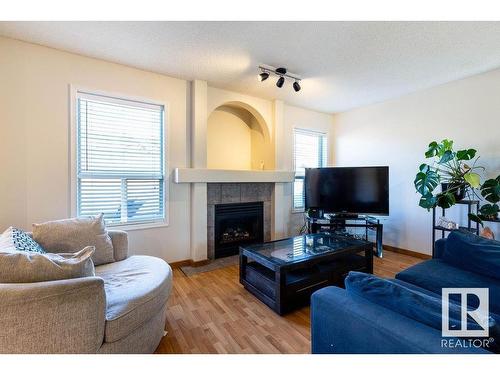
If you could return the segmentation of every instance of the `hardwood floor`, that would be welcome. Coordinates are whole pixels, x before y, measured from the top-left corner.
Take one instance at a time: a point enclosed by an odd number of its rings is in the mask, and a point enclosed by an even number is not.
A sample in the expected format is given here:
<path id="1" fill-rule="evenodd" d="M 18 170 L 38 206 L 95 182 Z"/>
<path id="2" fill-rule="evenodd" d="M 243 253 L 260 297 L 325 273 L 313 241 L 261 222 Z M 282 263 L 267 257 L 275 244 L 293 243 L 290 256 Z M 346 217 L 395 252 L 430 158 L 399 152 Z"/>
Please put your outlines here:
<path id="1" fill-rule="evenodd" d="M 186 277 L 179 268 L 174 270 L 174 286 L 168 305 L 166 329 L 169 333 L 162 340 L 156 352 L 161 353 L 310 353 L 310 308 L 306 307 L 282 317 L 276 314 L 242 287 L 238 280 L 238 266 L 230 266 L 222 269 Z M 411 256 L 385 251 L 383 259 L 375 258 L 374 265 L 374 273 L 383 277 L 392 277 L 400 271 L 423 260 Z"/>

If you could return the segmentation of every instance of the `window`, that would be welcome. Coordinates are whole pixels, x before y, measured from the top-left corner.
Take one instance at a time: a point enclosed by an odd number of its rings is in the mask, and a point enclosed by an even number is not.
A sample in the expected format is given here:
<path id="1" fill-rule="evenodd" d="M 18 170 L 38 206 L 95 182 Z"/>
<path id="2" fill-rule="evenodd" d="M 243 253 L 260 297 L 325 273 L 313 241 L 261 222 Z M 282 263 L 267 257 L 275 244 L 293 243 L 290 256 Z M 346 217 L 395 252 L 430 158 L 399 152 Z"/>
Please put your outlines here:
<path id="1" fill-rule="evenodd" d="M 107 224 L 131 224 L 164 221 L 165 217 L 164 144 L 164 107 L 160 105 L 122 99 L 82 92 L 77 92 L 76 99 L 76 150 L 77 175 L 76 188 L 76 202 L 77 216 L 84 217 L 103 213 Z"/>
<path id="2" fill-rule="evenodd" d="M 305 168 L 314 168 L 327 166 L 327 139 L 326 134 L 308 130 L 294 129 L 294 160 L 295 176 L 293 188 L 293 210 L 302 210 L 305 208 L 304 193 L 304 186 Z"/>

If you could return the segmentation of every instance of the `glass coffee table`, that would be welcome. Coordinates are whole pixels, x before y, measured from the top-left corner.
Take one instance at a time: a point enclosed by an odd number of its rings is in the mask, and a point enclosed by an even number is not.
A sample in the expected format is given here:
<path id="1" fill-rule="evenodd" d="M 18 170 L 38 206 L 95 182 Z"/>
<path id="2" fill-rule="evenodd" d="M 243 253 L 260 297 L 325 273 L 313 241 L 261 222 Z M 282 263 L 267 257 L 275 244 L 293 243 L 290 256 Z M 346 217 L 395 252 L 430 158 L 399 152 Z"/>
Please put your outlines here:
<path id="1" fill-rule="evenodd" d="M 344 279 L 349 271 L 373 272 L 373 244 L 366 241 L 323 232 L 315 234 L 309 234 L 292 238 L 240 247 L 240 283 L 250 292 L 280 315 L 309 303 L 310 296 L 314 291 L 329 285 L 343 286 Z"/>

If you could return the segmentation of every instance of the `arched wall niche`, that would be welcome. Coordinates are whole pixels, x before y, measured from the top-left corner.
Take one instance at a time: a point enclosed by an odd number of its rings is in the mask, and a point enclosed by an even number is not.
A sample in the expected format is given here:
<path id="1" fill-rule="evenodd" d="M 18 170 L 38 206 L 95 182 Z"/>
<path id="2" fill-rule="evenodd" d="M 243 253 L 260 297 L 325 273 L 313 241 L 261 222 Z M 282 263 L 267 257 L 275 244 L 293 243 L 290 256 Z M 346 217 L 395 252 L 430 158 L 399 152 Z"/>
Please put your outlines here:
<path id="1" fill-rule="evenodd" d="M 229 101 L 215 108 L 208 117 L 207 126 L 207 167 L 213 169 L 252 170 L 275 170 L 274 149 L 269 129 L 262 115 L 253 107 L 246 103 L 238 101 Z"/>

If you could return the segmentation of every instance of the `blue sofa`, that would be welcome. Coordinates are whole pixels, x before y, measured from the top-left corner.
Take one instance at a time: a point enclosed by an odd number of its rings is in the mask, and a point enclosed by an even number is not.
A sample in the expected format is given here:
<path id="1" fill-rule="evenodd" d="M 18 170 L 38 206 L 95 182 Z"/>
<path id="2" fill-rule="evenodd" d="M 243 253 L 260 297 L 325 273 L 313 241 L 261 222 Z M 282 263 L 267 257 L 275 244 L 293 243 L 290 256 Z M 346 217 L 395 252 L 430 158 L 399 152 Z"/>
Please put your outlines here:
<path id="1" fill-rule="evenodd" d="M 419 316 L 401 312 L 397 301 L 377 290 L 372 293 L 369 286 L 357 292 L 336 287 L 328 287 L 315 292 L 311 298 L 311 325 L 312 353 L 434 353 L 491 353 L 483 348 L 442 347 L 441 329 L 423 323 Z M 441 288 L 452 287 L 468 287 L 489 288 L 490 316 L 494 317 L 493 322 L 497 321 L 496 330 L 500 324 L 500 242 L 484 239 L 469 233 L 456 231 L 451 233 L 447 239 L 441 239 L 436 242 L 435 257 L 407 269 L 396 275 L 396 279 L 384 280 L 371 276 L 372 280 L 376 279 L 390 283 L 391 288 L 401 288 L 409 293 L 416 293 L 421 297 L 441 301 Z M 401 300 L 400 304 L 415 303 L 417 308 L 425 307 L 426 303 L 412 302 L 411 298 Z M 434 314 L 434 319 L 441 319 L 440 312 Z M 378 298 L 390 303 L 382 303 Z"/>

